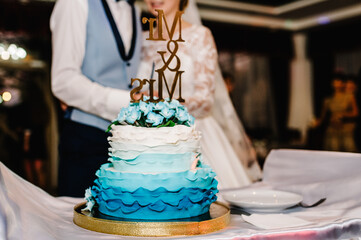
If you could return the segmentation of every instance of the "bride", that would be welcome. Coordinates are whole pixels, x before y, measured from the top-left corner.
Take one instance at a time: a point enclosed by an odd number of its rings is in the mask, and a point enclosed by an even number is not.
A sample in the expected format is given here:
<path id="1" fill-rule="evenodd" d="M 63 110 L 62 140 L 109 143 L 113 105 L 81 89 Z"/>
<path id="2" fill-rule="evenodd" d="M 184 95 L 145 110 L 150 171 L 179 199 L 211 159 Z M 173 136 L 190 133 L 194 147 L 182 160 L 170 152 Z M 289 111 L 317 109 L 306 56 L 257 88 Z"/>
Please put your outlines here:
<path id="1" fill-rule="evenodd" d="M 203 26 L 190 23 L 182 20 L 182 38 L 185 42 L 180 42 L 177 54 L 181 61 L 181 66 L 180 70 L 185 71 L 182 75 L 182 96 L 185 100 L 185 105 L 189 111 L 196 119 L 196 129 L 202 132 L 201 146 L 205 162 L 209 164 L 214 169 L 217 174 L 219 183 L 219 188 L 235 188 L 244 186 L 251 183 L 251 180 L 228 139 L 220 126 L 212 115 L 212 109 L 214 106 L 214 101 L 216 81 L 216 77 L 219 73 L 217 59 L 217 52 L 213 37 L 209 29 Z M 157 51 L 167 50 L 167 41 L 152 41 L 144 40 L 149 36 L 149 32 L 145 32 L 143 38 L 142 61 L 139 68 L 138 77 L 147 79 L 151 78 L 155 79 L 158 77 L 153 77 L 154 70 L 163 67 L 164 63 Z M 157 15 L 156 9 L 162 9 L 169 26 L 171 26 L 178 10 L 184 11 L 188 2 L 187 0 L 144 0 L 151 14 Z M 174 73 L 166 70 L 165 78 L 169 86 L 174 78 Z M 225 118 L 219 120 L 225 123 L 229 122 L 227 114 L 216 117 Z M 157 37 L 157 28 L 154 28 L 153 34 Z M 165 24 L 163 24 L 163 33 L 167 32 Z M 176 61 L 170 63 L 170 68 L 173 68 Z M 168 51 L 164 59 L 168 59 L 170 55 Z M 174 93 L 179 93 L 177 88 Z M 167 97 L 167 92 L 162 94 Z M 176 35 L 173 39 L 179 39 Z M 166 39 L 167 34 L 163 34 Z M 174 32 L 177 34 L 178 30 Z"/>

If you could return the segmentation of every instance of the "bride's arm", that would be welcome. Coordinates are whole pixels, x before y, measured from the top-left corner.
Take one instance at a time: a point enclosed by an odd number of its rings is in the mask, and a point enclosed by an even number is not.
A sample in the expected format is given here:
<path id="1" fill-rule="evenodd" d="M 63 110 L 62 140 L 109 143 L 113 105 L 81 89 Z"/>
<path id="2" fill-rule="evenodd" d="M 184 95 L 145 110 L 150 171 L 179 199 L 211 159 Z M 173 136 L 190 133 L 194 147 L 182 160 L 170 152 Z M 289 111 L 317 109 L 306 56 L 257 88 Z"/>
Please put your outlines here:
<path id="1" fill-rule="evenodd" d="M 209 29 L 205 28 L 201 35 L 193 45 L 192 47 L 198 51 L 193 57 L 194 71 L 194 84 L 195 84 L 193 96 L 186 99 L 185 105 L 193 116 L 196 118 L 207 116 L 210 112 L 214 101 L 215 79 L 215 74 L 217 63 L 217 52 L 213 37 Z"/>

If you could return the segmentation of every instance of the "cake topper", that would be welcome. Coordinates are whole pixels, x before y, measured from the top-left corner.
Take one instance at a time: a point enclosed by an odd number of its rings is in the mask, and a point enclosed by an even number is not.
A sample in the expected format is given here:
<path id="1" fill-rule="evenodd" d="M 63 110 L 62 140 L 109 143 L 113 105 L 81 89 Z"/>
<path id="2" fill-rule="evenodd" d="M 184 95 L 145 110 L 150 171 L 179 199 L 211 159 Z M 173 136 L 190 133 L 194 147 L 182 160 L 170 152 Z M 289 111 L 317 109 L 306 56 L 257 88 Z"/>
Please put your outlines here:
<path id="1" fill-rule="evenodd" d="M 167 40 L 163 35 L 163 23 L 165 25 L 169 39 L 167 45 L 167 50 L 171 55 L 166 59 L 165 55 L 167 51 L 157 51 L 161 58 L 164 64 L 161 68 L 155 70 L 158 75 L 158 96 L 154 96 L 154 85 L 155 79 L 146 79 L 132 78 L 131 83 L 132 87 L 135 82 L 138 82 L 139 85 L 130 91 L 131 102 L 139 102 L 139 100 L 144 101 L 144 95 L 143 93 L 139 99 L 135 99 L 135 94 L 141 91 L 144 85 L 149 84 L 149 99 L 145 100 L 147 102 L 157 102 L 164 101 L 163 94 L 163 86 L 165 85 L 167 91 L 169 95 L 169 101 L 171 101 L 175 92 L 177 84 L 179 84 L 178 90 L 179 90 L 177 101 L 181 102 L 185 102 L 181 94 L 181 77 L 184 72 L 180 70 L 181 65 L 181 61 L 177 55 L 178 47 L 178 42 L 185 42 L 182 38 L 181 31 L 181 17 L 184 12 L 179 10 L 176 14 L 170 29 L 164 14 L 163 10 L 157 9 L 158 14 L 157 18 L 152 18 L 142 17 L 142 24 L 149 22 L 149 37 L 145 40 L 158 41 L 167 41 Z M 169 86 L 164 74 L 165 70 L 168 70 L 174 73 L 174 78 L 171 86 Z M 178 39 L 174 40 L 173 37 L 176 29 L 178 23 L 179 34 Z M 156 39 L 154 36 L 154 22 L 157 21 L 157 29 L 158 35 Z M 173 69 L 169 66 L 172 61 L 176 61 L 176 65 Z"/>

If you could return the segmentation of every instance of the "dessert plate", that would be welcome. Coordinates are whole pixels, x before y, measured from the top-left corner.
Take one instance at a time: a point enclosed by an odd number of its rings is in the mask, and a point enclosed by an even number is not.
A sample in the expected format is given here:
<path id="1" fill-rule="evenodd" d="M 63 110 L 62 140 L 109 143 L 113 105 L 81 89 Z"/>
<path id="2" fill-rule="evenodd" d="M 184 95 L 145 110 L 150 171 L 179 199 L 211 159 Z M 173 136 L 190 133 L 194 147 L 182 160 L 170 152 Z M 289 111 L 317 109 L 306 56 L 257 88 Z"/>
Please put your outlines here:
<path id="1" fill-rule="evenodd" d="M 222 195 L 225 200 L 231 204 L 255 212 L 276 212 L 292 206 L 296 205 L 302 201 L 303 197 L 299 194 L 288 192 L 283 191 L 258 189 L 244 189 L 225 193 Z"/>

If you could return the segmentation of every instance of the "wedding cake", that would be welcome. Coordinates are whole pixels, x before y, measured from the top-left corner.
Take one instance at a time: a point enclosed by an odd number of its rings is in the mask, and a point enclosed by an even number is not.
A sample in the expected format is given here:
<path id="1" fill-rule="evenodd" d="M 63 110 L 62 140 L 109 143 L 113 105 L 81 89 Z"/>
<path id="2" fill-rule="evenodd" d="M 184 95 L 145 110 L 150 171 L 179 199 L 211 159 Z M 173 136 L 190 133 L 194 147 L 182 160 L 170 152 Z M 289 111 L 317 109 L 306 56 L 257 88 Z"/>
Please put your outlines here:
<path id="1" fill-rule="evenodd" d="M 118 218 L 133 219 L 162 220 L 189 218 L 208 213 L 211 204 L 216 200 L 217 186 L 218 182 L 215 178 L 215 174 L 210 167 L 202 163 L 202 156 L 200 146 L 201 133 L 196 130 L 194 124 L 194 118 L 188 113 L 187 109 L 176 100 L 155 102 L 148 102 L 146 100 L 135 103 L 130 103 L 128 107 L 121 110 L 116 120 L 114 120 L 108 129 L 112 135 L 108 140 L 110 145 L 109 152 L 109 163 L 103 164 L 96 173 L 97 178 L 92 187 L 86 190 L 87 210 L 93 210 L 105 215 Z"/>

